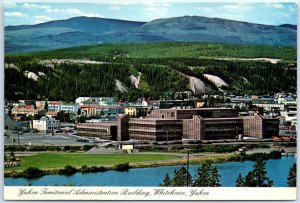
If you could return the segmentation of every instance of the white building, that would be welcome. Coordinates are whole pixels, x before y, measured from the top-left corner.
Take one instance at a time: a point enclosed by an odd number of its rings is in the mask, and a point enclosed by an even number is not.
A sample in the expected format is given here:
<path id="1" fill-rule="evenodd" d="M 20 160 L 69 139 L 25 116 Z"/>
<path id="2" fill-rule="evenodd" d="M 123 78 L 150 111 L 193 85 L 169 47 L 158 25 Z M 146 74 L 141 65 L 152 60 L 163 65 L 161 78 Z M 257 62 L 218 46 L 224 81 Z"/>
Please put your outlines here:
<path id="1" fill-rule="evenodd" d="M 75 103 L 81 104 L 81 103 L 90 99 L 92 97 L 78 97 L 75 101 Z"/>
<path id="2" fill-rule="evenodd" d="M 79 108 L 81 107 L 77 104 L 62 104 L 61 107 L 61 111 L 72 113 L 77 113 Z"/>
<path id="3" fill-rule="evenodd" d="M 33 128 L 39 130 L 37 131 L 46 132 L 51 132 L 53 130 L 58 130 L 59 128 L 59 120 L 55 120 L 54 118 L 43 117 L 39 120 L 33 120 Z"/>
<path id="4" fill-rule="evenodd" d="M 62 102 L 56 101 L 49 101 L 48 104 L 48 111 L 54 112 L 58 112 L 62 110 L 61 109 Z"/>
<path id="5" fill-rule="evenodd" d="M 115 102 L 115 98 L 113 97 L 78 97 L 75 101 L 75 103 L 82 105 L 83 105 L 83 102 L 88 101 L 92 102 L 97 103 L 100 105 L 110 105 Z"/>

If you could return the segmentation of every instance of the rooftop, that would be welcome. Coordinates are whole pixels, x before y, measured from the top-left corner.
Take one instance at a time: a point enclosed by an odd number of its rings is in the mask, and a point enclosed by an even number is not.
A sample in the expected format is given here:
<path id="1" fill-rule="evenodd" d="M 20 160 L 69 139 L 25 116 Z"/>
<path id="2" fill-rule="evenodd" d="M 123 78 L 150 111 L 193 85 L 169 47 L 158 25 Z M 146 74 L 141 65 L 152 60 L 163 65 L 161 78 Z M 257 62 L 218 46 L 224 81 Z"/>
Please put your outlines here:
<path id="1" fill-rule="evenodd" d="M 78 123 L 77 126 L 83 125 L 90 126 L 117 126 L 117 122 L 91 122 L 89 123 Z"/>

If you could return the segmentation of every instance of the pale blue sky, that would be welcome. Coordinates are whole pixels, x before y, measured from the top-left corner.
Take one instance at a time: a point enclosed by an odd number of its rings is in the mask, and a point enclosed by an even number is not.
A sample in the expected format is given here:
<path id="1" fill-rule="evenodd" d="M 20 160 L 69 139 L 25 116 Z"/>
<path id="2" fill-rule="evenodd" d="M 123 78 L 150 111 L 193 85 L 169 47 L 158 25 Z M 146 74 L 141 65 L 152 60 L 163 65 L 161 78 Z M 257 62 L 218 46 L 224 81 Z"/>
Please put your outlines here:
<path id="1" fill-rule="evenodd" d="M 200 16 L 213 17 L 264 24 L 277 25 L 288 23 L 289 24 L 296 24 L 297 20 L 297 5 L 294 3 L 281 3 L 277 2 L 271 3 L 217 3 L 219 2 L 211 3 L 192 2 L 163 3 L 156 2 L 152 3 L 127 3 L 123 3 L 52 3 L 9 3 L 5 4 L 5 17 L 4 19 L 5 25 L 14 25 L 35 24 L 55 20 L 66 19 L 77 16 L 89 16 L 96 17 L 120 19 L 136 21 L 150 21 L 154 19 L 163 18 L 175 17 L 187 15 L 194 16 L 192 15 Z"/>

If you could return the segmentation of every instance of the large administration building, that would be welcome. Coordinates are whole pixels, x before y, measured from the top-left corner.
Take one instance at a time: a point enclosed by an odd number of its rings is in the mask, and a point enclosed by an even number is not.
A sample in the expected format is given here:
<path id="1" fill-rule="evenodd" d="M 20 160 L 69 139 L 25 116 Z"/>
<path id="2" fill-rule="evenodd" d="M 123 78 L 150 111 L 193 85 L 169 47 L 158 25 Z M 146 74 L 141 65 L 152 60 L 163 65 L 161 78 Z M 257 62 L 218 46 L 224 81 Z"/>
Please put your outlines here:
<path id="1" fill-rule="evenodd" d="M 138 140 L 157 141 L 180 140 L 184 139 L 205 140 L 228 139 L 236 139 L 240 134 L 248 137 L 265 138 L 271 138 L 279 133 L 279 118 L 265 118 L 260 115 L 256 114 L 253 116 L 238 116 L 238 112 L 236 109 L 228 108 L 200 108 L 198 109 L 154 109 L 147 118 L 129 118 L 129 116 L 122 114 L 117 116 L 117 122 L 111 123 L 82 123 L 77 125 L 78 135 L 85 136 L 99 137 L 103 139 L 107 139 L 123 141 L 131 139 Z"/>

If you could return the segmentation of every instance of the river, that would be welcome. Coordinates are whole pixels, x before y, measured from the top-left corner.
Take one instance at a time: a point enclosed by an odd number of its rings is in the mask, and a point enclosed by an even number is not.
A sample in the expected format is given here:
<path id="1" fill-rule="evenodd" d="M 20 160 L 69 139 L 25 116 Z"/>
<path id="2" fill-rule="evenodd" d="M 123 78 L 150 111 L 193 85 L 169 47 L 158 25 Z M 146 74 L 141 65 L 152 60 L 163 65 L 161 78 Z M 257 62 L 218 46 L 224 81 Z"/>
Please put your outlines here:
<path id="1" fill-rule="evenodd" d="M 38 179 L 30 180 L 23 178 L 4 178 L 5 186 L 24 186 L 31 184 L 34 186 L 48 186 L 72 184 L 78 186 L 158 186 L 162 181 L 166 173 L 173 174 L 174 169 L 180 168 L 182 166 L 162 166 L 160 167 L 138 168 L 131 169 L 126 172 L 121 172 L 110 170 L 110 171 L 94 173 L 77 173 L 71 176 L 55 175 L 50 175 L 44 176 Z M 266 161 L 267 176 L 273 180 L 275 187 L 287 187 L 287 178 L 290 167 L 296 162 L 296 158 L 293 155 L 288 157 L 283 157 L 280 159 L 271 159 Z M 243 162 L 233 162 L 219 163 L 215 164 L 218 168 L 221 179 L 220 181 L 223 187 L 234 187 L 236 178 L 240 172 L 244 176 L 251 170 L 255 162 L 251 161 L 245 161 Z M 190 173 L 194 176 L 199 165 L 190 165 Z"/>

